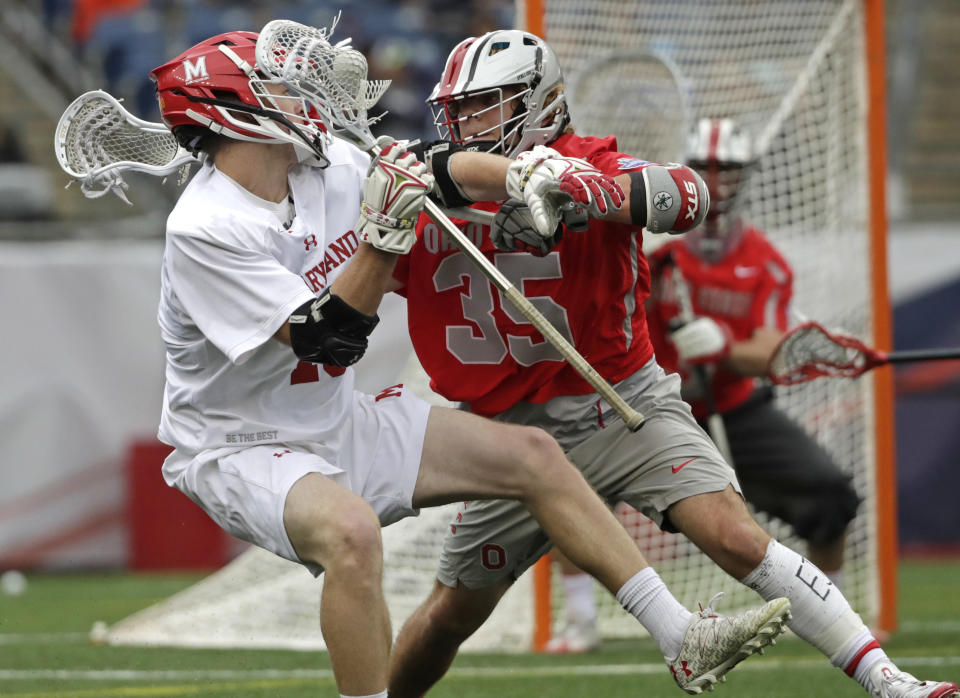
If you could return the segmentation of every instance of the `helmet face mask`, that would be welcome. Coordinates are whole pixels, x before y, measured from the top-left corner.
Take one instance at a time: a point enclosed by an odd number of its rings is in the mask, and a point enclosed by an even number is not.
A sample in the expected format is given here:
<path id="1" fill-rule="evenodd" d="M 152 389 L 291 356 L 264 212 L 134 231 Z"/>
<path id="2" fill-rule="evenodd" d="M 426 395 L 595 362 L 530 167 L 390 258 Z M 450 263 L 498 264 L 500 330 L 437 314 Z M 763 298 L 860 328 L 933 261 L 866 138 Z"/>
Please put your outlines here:
<path id="1" fill-rule="evenodd" d="M 435 115 L 435 125 L 442 138 L 469 146 L 484 142 L 491 152 L 505 153 L 518 142 L 518 130 L 522 127 L 525 113 L 523 100 L 531 91 L 523 86 L 513 86 L 505 88 L 497 87 L 470 93 L 462 96 L 438 99 Z M 469 122 L 477 120 L 484 122 L 485 126 L 479 130 L 464 128 Z"/>
<path id="2" fill-rule="evenodd" d="M 179 56 L 152 71 L 150 75 L 156 84 L 157 96 L 163 120 L 182 141 L 184 134 L 190 134 L 183 146 L 193 150 L 198 142 L 198 128 L 236 140 L 272 143 L 291 143 L 301 161 L 312 158 L 324 163 L 327 140 L 326 128 L 315 109 L 303 98 L 290 93 L 281 82 L 265 78 L 254 69 L 257 34 L 250 32 L 232 32 L 213 37 L 189 49 Z"/>
<path id="3" fill-rule="evenodd" d="M 568 113 L 563 88 L 563 79 L 556 56 L 546 43 L 532 34 L 518 30 L 501 30 L 464 40 L 451 52 L 440 80 L 427 100 L 434 111 L 434 121 L 441 138 L 464 144 L 481 141 L 490 146 L 490 151 L 513 156 L 536 145 L 549 143 L 559 135 L 568 122 Z M 463 124 L 470 119 L 486 117 L 494 113 L 500 117 L 478 132 L 464 135 Z M 463 109 L 463 102 L 469 99 L 473 111 Z"/>
<path id="4" fill-rule="evenodd" d="M 689 137 L 686 164 L 702 176 L 710 194 L 710 208 L 703 223 L 685 235 L 686 244 L 698 256 L 711 263 L 719 262 L 737 246 L 743 231 L 743 226 L 740 218 L 745 198 L 743 194 L 751 167 L 753 163 L 748 139 L 730 119 L 700 119 Z"/>

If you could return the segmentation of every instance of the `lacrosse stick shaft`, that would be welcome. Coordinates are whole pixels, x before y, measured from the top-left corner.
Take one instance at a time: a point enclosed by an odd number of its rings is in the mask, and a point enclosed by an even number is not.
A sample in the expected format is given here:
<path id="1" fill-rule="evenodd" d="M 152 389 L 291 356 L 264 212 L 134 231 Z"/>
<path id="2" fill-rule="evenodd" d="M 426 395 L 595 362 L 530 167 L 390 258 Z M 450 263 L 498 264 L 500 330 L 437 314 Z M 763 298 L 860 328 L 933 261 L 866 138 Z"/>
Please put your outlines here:
<path id="1" fill-rule="evenodd" d="M 453 242 L 524 316 L 564 358 L 597 392 L 617 413 L 632 432 L 643 426 L 644 416 L 629 405 L 613 388 L 531 303 L 479 250 L 433 201 L 427 200 L 424 210 L 449 237 Z M 454 214 L 460 218 L 460 213 Z"/>
<path id="2" fill-rule="evenodd" d="M 948 348 L 944 349 L 930 349 L 897 351 L 886 354 L 883 363 L 904 363 L 933 360 L 955 360 L 960 359 L 960 348 Z"/>
<path id="3" fill-rule="evenodd" d="M 468 207 L 457 207 L 459 208 L 441 209 L 447 216 L 485 225 L 492 226 L 496 214 L 494 212 L 481 210 Z"/>
<path id="4" fill-rule="evenodd" d="M 733 467 L 733 459 L 722 415 L 717 412 L 715 398 L 711 386 L 711 380 L 706 367 L 702 365 L 693 365 L 692 370 L 695 380 L 700 388 L 707 410 L 707 431 L 722 456 Z M 670 267 L 675 292 L 680 309 L 680 319 L 688 323 L 695 317 L 689 288 L 681 271 L 671 258 Z"/>

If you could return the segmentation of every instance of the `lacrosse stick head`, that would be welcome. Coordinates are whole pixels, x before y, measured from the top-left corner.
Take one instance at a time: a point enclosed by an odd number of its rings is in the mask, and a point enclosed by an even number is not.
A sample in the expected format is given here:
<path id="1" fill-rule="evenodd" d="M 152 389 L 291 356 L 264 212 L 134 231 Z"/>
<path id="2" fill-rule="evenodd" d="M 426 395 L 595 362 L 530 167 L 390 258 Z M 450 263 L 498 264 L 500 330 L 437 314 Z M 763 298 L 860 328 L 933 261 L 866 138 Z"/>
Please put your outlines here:
<path id="1" fill-rule="evenodd" d="M 363 54 L 349 46 L 349 38 L 332 45 L 329 39 L 337 22 L 328 29 L 311 27 L 288 20 L 273 20 L 263 28 L 256 43 L 257 68 L 292 92 L 303 97 L 332 134 L 355 143 L 365 150 L 374 146 L 376 141 L 369 128 L 378 118 L 368 118 L 367 111 L 381 98 L 391 81 L 367 79 L 367 62 Z"/>
<path id="2" fill-rule="evenodd" d="M 807 322 L 796 327 L 784 336 L 772 354 L 768 367 L 768 375 L 774 383 L 780 385 L 791 385 L 806 382 L 822 376 L 853 378 L 886 361 L 884 354 L 867 346 L 857 338 L 836 332 L 830 332 L 816 322 Z"/>
<path id="3" fill-rule="evenodd" d="M 746 133 L 731 119 L 702 118 L 698 121 L 690 131 L 687 142 L 686 163 L 703 177 L 710 195 L 710 207 L 703 224 L 689 233 L 685 238 L 688 246 L 695 254 L 711 263 L 719 262 L 735 248 L 741 236 L 743 228 L 740 218 L 744 198 L 743 193 L 752 162 L 751 142 Z"/>
<path id="4" fill-rule="evenodd" d="M 556 139 L 569 121 L 562 72 L 554 51 L 539 36 L 520 30 L 499 30 L 461 41 L 449 55 L 442 75 L 428 99 L 440 137 L 459 143 L 482 145 L 483 149 L 512 157 L 537 145 L 544 145 Z M 463 134 L 460 125 L 469 119 L 494 110 L 500 114 L 494 125 L 477 133 Z M 461 108 L 464 99 L 479 98 L 478 107 L 467 112 Z"/>
<path id="5" fill-rule="evenodd" d="M 175 138 L 163 124 L 147 122 L 132 115 L 111 94 L 98 90 L 83 94 L 69 105 L 58 122 L 55 140 L 55 152 L 61 168 L 69 175 L 81 183 L 81 189 L 88 198 L 97 198 L 110 191 L 129 203 L 124 193 L 126 186 L 122 176 L 123 172 L 136 171 L 158 176 L 166 176 L 194 162 L 194 158 L 179 146 Z"/>
<path id="6" fill-rule="evenodd" d="M 296 147 L 301 160 L 312 156 L 324 163 L 327 139 L 324 124 L 300 95 L 291 94 L 282 83 L 264 75 L 256 65 L 257 34 L 252 32 L 230 32 L 212 37 L 190 48 L 175 58 L 151 71 L 150 76 L 155 83 L 162 118 L 181 144 L 189 150 L 196 150 L 204 136 L 212 132 L 236 140 L 273 143 L 291 143 Z"/>

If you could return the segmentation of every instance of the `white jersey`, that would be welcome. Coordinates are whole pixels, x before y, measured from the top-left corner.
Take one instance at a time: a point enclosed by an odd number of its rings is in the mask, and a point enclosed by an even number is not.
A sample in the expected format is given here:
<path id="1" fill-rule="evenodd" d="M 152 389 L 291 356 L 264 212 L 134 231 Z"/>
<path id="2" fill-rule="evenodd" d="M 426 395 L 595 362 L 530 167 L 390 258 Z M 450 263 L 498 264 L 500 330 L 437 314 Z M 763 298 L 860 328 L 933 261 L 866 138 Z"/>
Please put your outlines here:
<path id="1" fill-rule="evenodd" d="M 276 204 L 257 198 L 210 164 L 203 166 L 186 188 L 168 219 L 158 318 L 166 351 L 166 382 L 159 438 L 186 456 L 206 450 L 277 443 L 322 442 L 336 453 L 339 430 L 352 408 L 353 373 L 300 362 L 289 347 L 271 338 L 296 308 L 315 297 L 333 282 L 360 245 L 355 230 L 369 156 L 338 139 L 329 148 L 330 165 L 325 169 L 297 166 L 288 177 L 293 201 Z"/>

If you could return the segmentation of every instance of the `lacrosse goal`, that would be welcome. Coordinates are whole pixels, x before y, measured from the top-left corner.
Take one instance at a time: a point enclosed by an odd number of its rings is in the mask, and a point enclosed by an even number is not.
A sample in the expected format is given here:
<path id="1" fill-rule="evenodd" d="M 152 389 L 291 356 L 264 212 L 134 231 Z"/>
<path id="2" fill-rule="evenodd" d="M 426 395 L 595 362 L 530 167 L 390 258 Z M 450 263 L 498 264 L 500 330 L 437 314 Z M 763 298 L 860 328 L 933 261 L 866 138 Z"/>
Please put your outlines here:
<path id="1" fill-rule="evenodd" d="M 683 157 L 681 129 L 703 117 L 733 117 L 751 136 L 761 158 L 747 190 L 746 217 L 767 232 L 795 269 L 795 310 L 830 327 L 839 327 L 884 351 L 890 348 L 885 250 L 883 67 L 883 3 L 875 0 L 850 0 L 755 3 L 749 1 L 666 3 L 651 1 L 600 0 L 586 4 L 572 0 L 526 0 L 520 12 L 528 30 L 545 37 L 558 55 L 572 90 L 572 118 L 580 135 L 618 134 L 620 149 L 649 159 L 678 160 Z M 892 425 L 892 393 L 889 372 L 875 371 L 856 380 L 825 379 L 778 390 L 778 403 L 813 434 L 852 476 L 864 501 L 848 532 L 844 585 L 847 597 L 869 625 L 890 629 L 895 621 L 895 521 Z M 678 598 L 689 606 L 716 590 L 726 590 L 725 606 L 743 606 L 756 596 L 724 575 L 683 538 L 661 533 L 640 515 L 621 506 L 617 513 Z M 636 626 L 607 596 L 597 594 L 602 606 L 601 632 L 608 637 L 636 633 Z M 760 519 L 774 535 L 802 552 L 805 548 L 780 522 Z M 556 603 L 560 593 L 555 582 L 536 591 Z M 672 117 L 657 112 L 663 102 L 671 105 Z"/>
<path id="2" fill-rule="evenodd" d="M 696 117 L 732 117 L 754 136 L 762 152 L 748 195 L 748 218 L 767 232 L 795 268 L 796 309 L 830 327 L 841 327 L 882 351 L 890 348 L 885 272 L 883 62 L 882 2 L 878 0 L 796 0 L 760 4 L 751 1 L 662 3 L 656 0 L 527 0 L 518 4 L 518 24 L 546 38 L 558 53 L 575 100 L 591 82 L 591 72 L 609 56 L 643 55 L 644 66 L 667 65 L 654 91 L 653 79 L 620 83 L 589 102 L 607 108 L 591 112 L 584 103 L 572 103 L 574 122 L 583 135 L 619 134 L 623 150 L 660 161 L 681 159 L 682 129 Z M 895 512 L 893 495 L 891 385 L 886 371 L 875 371 L 854 381 L 826 379 L 780 389 L 778 400 L 852 475 L 864 502 L 848 533 L 844 591 L 868 624 L 890 630 L 895 620 Z M 318 629 L 319 584 L 301 568 L 259 551 L 250 551 L 202 583 L 111 628 L 103 639 L 115 643 L 319 648 L 324 645 Z M 663 534 L 637 513 L 618 506 L 617 513 L 678 598 L 690 608 L 725 590 L 724 612 L 756 602 L 756 596 L 725 575 L 681 536 Z M 451 522 L 449 509 L 435 509 L 384 530 L 385 586 L 395 630 L 431 589 L 441 538 Z M 485 627 L 467 643 L 465 649 L 526 649 L 547 639 L 560 597 L 559 584 L 549 581 L 549 565 L 540 564 L 513 588 Z M 602 634 L 609 637 L 637 635 L 641 628 L 599 589 Z M 775 536 L 801 551 L 805 547 L 779 522 L 762 520 Z M 672 89 L 679 113 L 650 119 L 647 113 L 663 103 Z"/>

